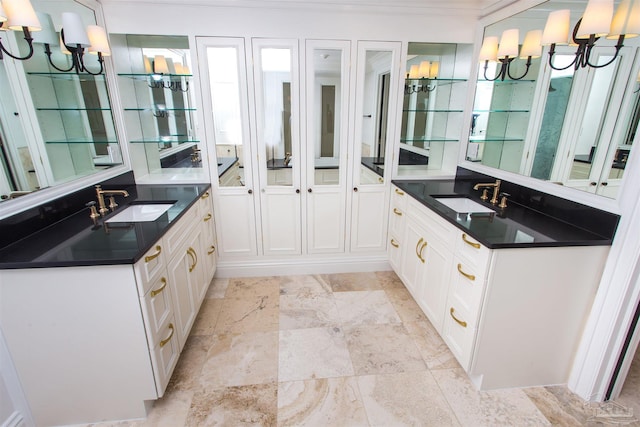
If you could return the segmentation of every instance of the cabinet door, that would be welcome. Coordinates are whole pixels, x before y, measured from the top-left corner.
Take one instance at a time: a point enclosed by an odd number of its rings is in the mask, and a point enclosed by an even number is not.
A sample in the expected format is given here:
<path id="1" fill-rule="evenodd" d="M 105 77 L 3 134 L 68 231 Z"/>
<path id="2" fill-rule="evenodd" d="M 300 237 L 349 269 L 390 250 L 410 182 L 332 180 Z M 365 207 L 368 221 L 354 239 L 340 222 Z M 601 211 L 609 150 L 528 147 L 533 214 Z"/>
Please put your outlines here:
<path id="1" fill-rule="evenodd" d="M 213 210 L 210 201 L 208 197 L 199 201 L 199 209 L 201 220 L 200 226 L 201 228 L 201 242 L 202 246 L 200 251 L 202 256 L 205 286 L 208 287 L 208 283 L 214 276 L 217 263 L 217 256 L 215 230 L 215 222 L 213 214 Z"/>
<path id="2" fill-rule="evenodd" d="M 447 299 L 447 292 L 450 278 L 450 274 L 453 255 L 451 251 L 439 241 L 427 233 L 426 242 L 427 240 L 426 253 L 426 268 L 423 280 L 422 287 L 418 292 L 417 301 L 437 331 L 441 332 Z"/>
<path id="3" fill-rule="evenodd" d="M 306 131 L 308 144 L 305 148 L 306 166 L 305 170 L 306 190 L 303 194 L 307 215 L 307 253 L 336 253 L 345 251 L 347 154 L 350 43 L 346 41 L 327 41 L 307 40 L 306 45 L 306 94 L 307 110 Z"/>
<path id="4" fill-rule="evenodd" d="M 260 201 L 263 251 L 265 255 L 296 255 L 302 253 L 300 177 L 302 162 L 299 140 L 299 101 L 300 95 L 298 79 L 298 40 L 252 39 L 255 83 L 256 135 L 258 150 L 258 165 L 260 189 Z"/>
<path id="5" fill-rule="evenodd" d="M 426 249 L 428 245 L 426 241 L 426 232 L 424 228 L 414 220 L 407 220 L 404 234 L 402 238 L 403 249 L 402 250 L 402 258 L 400 272 L 400 276 L 408 289 L 412 294 L 415 300 L 419 300 L 421 285 L 424 279 L 426 267 Z"/>
<path id="6" fill-rule="evenodd" d="M 394 42 L 358 42 L 354 119 L 353 146 L 354 151 L 352 167 L 353 175 L 351 219 L 351 252 L 385 250 L 387 242 L 387 235 L 389 187 L 385 185 L 385 179 L 390 179 L 390 173 L 386 165 L 391 163 L 385 160 L 392 158 L 392 140 L 395 134 L 394 122 L 396 107 L 395 102 L 390 102 L 392 90 L 398 87 L 398 64 L 401 44 Z"/>

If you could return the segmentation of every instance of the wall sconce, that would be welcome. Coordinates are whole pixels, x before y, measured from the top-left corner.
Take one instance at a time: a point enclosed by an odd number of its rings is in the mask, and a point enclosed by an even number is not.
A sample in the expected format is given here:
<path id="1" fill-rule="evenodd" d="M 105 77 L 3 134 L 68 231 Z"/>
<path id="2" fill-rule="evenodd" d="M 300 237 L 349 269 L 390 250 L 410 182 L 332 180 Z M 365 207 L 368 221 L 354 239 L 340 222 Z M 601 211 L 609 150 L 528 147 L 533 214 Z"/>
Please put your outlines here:
<path id="1" fill-rule="evenodd" d="M 26 60 L 32 57 L 34 52 L 33 39 L 31 32 L 35 32 L 41 30 L 41 24 L 29 0 L 4 0 L 0 5 L 0 30 L 10 30 L 17 31 L 22 30 L 24 35 L 24 39 L 27 43 L 29 47 L 29 52 L 24 56 L 20 56 L 12 54 L 2 45 L 2 41 L 0 39 L 0 60 L 3 59 L 4 54 L 16 60 Z"/>
<path id="2" fill-rule="evenodd" d="M 504 81 L 507 77 L 512 80 L 521 80 L 527 75 L 533 59 L 541 56 L 541 44 L 542 30 L 533 30 L 526 33 L 519 57 L 523 59 L 526 58 L 525 70 L 523 74 L 517 77 L 512 76 L 510 67 L 513 61 L 518 57 L 519 45 L 519 33 L 518 29 L 510 29 L 504 31 L 498 43 L 498 37 L 491 36 L 484 38 L 479 57 L 480 62 L 484 61 L 484 78 L 489 81 L 495 81 L 499 79 Z M 494 78 L 488 78 L 487 73 L 489 61 L 500 62 L 500 70 Z"/>
<path id="3" fill-rule="evenodd" d="M 578 46 L 573 61 L 565 67 L 556 67 L 553 63 L 556 45 L 566 45 L 569 41 L 570 10 L 560 10 L 551 12 L 546 23 L 542 40 L 542 45 L 550 45 L 549 56 L 549 66 L 556 70 L 565 70 L 572 66 L 576 69 L 589 67 L 596 68 L 603 68 L 614 62 L 623 46 L 624 39 L 640 35 L 640 0 L 622 0 L 617 9 L 614 16 L 613 11 L 613 0 L 589 0 L 583 16 L 576 24 L 572 32 L 571 41 Z M 604 64 L 595 64 L 591 62 L 591 54 L 596 41 L 604 36 L 609 39 L 617 39 L 613 58 Z"/>
<path id="4" fill-rule="evenodd" d="M 435 61 L 421 61 L 420 65 L 412 65 L 408 74 L 407 75 L 407 79 L 416 80 L 420 80 L 427 79 L 424 84 L 405 85 L 405 94 L 409 95 L 418 92 L 432 92 L 437 86 L 428 84 L 430 79 L 436 79 L 439 71 L 439 62 Z"/>
<path id="5" fill-rule="evenodd" d="M 81 18 L 78 14 L 70 12 L 62 12 L 62 26 L 59 37 L 56 33 L 50 16 L 41 13 L 43 25 L 43 31 L 35 36 L 34 43 L 42 43 L 49 63 L 55 69 L 64 73 L 73 71 L 77 74 L 84 72 L 93 75 L 103 74 L 104 68 L 104 61 L 103 57 L 111 54 L 105 29 L 96 25 L 89 25 L 84 29 Z M 63 54 L 71 56 L 71 65 L 66 68 L 56 66 L 53 61 L 51 47 L 59 44 Z M 84 62 L 85 48 L 89 54 L 97 55 L 100 68 L 96 73 L 86 67 Z"/>
<path id="6" fill-rule="evenodd" d="M 174 69 L 174 74 L 170 74 L 169 64 L 166 57 L 162 55 L 154 55 L 153 66 L 146 55 L 144 59 L 145 70 L 149 73 L 151 78 L 148 86 L 155 89 L 159 88 L 163 88 L 169 89 L 174 92 L 180 91 L 186 93 L 189 89 L 189 82 L 185 80 L 185 86 L 182 85 L 182 77 L 177 81 L 171 80 L 173 76 L 185 76 L 190 75 L 189 67 L 178 62 L 172 64 Z M 165 74 L 169 76 L 169 81 L 166 82 L 162 79 Z"/>

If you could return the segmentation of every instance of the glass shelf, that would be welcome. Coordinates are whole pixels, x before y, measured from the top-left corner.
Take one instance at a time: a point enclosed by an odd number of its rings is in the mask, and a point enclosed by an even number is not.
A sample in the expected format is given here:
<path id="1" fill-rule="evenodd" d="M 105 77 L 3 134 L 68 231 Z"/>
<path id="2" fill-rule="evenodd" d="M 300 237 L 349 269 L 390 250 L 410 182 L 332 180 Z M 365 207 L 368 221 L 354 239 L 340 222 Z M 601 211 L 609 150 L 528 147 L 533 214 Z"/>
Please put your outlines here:
<path id="1" fill-rule="evenodd" d="M 182 78 L 180 77 L 190 78 L 194 76 L 191 74 L 144 74 L 136 73 L 132 74 L 124 73 L 119 73 L 118 76 L 125 77 L 137 80 L 146 80 L 150 78 L 154 80 L 161 80 L 156 78 L 159 77 L 163 78 L 165 77 L 174 78 Z"/>
<path id="2" fill-rule="evenodd" d="M 78 139 L 59 140 L 49 141 L 45 141 L 45 144 L 98 144 L 96 143 L 105 144 L 115 144 L 118 142 L 115 140 L 105 140 L 107 139 L 102 140 L 90 139 L 92 140 L 87 139 L 83 139 L 78 138 Z"/>
<path id="3" fill-rule="evenodd" d="M 436 78 L 432 79 L 426 78 L 418 78 L 416 79 L 406 78 L 405 81 L 408 82 L 423 83 L 421 82 L 433 83 L 438 85 L 443 84 L 449 84 L 461 82 L 467 82 L 467 79 L 458 79 Z"/>
<path id="4" fill-rule="evenodd" d="M 79 74 L 72 72 L 65 73 L 59 72 L 27 72 L 27 75 L 34 76 L 43 77 L 62 80 L 73 81 L 105 81 L 105 75 L 103 74 L 96 75 L 86 74 Z"/>
<path id="5" fill-rule="evenodd" d="M 192 139 L 187 137 L 181 138 L 177 136 L 173 136 L 171 137 L 158 137 L 153 139 L 135 140 L 130 141 L 130 143 L 135 144 L 152 144 L 173 143 L 200 143 L 200 140 Z"/>
<path id="6" fill-rule="evenodd" d="M 405 109 L 407 110 L 403 110 L 403 112 L 424 112 L 445 113 L 461 113 L 465 111 L 461 110 L 448 110 L 436 109 L 438 110 L 430 109 Z"/>
<path id="7" fill-rule="evenodd" d="M 402 139 L 401 137 L 400 142 L 404 143 L 409 142 L 458 142 L 459 140 L 460 139 L 440 138 L 424 138 Z"/>
<path id="8" fill-rule="evenodd" d="M 494 80 L 494 81 L 482 79 L 478 79 L 476 83 L 483 83 L 504 84 L 509 84 L 528 83 L 532 83 L 537 81 L 533 79 L 511 80 Z"/>
<path id="9" fill-rule="evenodd" d="M 111 111 L 111 109 L 109 108 L 36 108 L 37 111 Z"/>
<path id="10" fill-rule="evenodd" d="M 490 110 L 473 110 L 473 113 L 528 113 L 531 111 L 529 110 L 509 110 L 497 109 L 494 109 Z"/>
<path id="11" fill-rule="evenodd" d="M 491 137 L 489 138 L 484 138 L 480 139 L 472 138 L 469 139 L 469 142 L 523 142 L 525 138 L 507 138 L 509 137 L 501 138 Z"/>
<path id="12" fill-rule="evenodd" d="M 125 108 L 124 111 L 197 111 L 197 109 L 193 108 L 164 108 L 148 107 L 146 108 Z"/>

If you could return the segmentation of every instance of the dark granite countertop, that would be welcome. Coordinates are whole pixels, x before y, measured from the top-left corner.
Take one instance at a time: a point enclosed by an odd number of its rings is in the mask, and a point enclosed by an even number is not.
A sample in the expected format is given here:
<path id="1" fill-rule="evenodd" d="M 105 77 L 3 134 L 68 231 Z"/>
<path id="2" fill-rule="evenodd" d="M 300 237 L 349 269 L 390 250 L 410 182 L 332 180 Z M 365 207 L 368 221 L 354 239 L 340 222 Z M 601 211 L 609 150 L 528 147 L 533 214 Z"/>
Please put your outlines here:
<path id="1" fill-rule="evenodd" d="M 218 177 L 220 177 L 225 173 L 237 162 L 238 162 L 238 158 L 236 157 L 219 157 L 218 159 L 218 163 L 217 167 Z"/>
<path id="2" fill-rule="evenodd" d="M 126 188 L 131 196 L 127 198 L 117 197 L 116 201 L 120 205 L 116 211 L 107 215 L 105 220 L 121 211 L 133 202 L 169 202 L 174 204 L 155 221 L 110 223 L 105 226 L 101 218 L 97 227 L 92 225 L 88 209 L 78 212 L 0 250 L 0 269 L 130 264 L 137 262 L 198 199 L 204 193 L 210 188 L 210 184 L 195 184 L 193 185 L 137 185 Z"/>
<path id="3" fill-rule="evenodd" d="M 579 227 L 511 201 L 504 210 L 479 199 L 480 192 L 469 193 L 465 190 L 469 187 L 456 185 L 456 180 L 395 180 L 391 182 L 443 218 L 484 245 L 492 249 L 511 248 L 611 245 L 612 239 Z M 441 196 L 466 197 L 494 210 L 495 212 L 474 214 L 458 213 L 434 199 Z"/>

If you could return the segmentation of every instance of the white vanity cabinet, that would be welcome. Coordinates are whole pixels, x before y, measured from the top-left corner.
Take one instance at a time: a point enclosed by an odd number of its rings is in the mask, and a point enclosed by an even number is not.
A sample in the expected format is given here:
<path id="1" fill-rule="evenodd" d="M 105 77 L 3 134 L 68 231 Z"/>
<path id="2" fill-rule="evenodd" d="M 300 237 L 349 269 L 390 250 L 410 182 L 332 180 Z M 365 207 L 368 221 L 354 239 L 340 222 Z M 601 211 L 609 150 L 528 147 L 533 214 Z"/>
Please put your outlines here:
<path id="1" fill-rule="evenodd" d="M 135 264 L 104 265 L 0 270 L 0 324 L 34 418 L 36 425 L 66 425 L 146 417 L 148 402 L 162 397 L 215 271 L 215 250 L 208 254 L 215 245 L 212 219 L 207 219 L 212 210 L 210 198 L 206 192 Z"/>
<path id="2" fill-rule="evenodd" d="M 389 247 L 392 266 L 478 389 L 534 386 L 567 383 L 571 364 L 609 252 L 609 246 L 578 246 L 489 249 L 407 194 L 408 201 L 401 217 L 396 214 L 401 205 L 397 197 L 392 198 L 390 217 L 390 233 L 394 241 L 402 226 L 399 248 Z M 400 188 L 392 187 L 393 194 L 404 193 Z M 400 249 L 399 261 L 393 251 Z"/>

